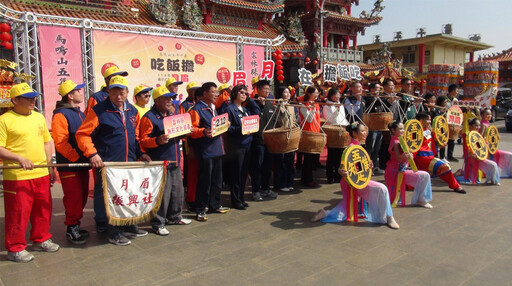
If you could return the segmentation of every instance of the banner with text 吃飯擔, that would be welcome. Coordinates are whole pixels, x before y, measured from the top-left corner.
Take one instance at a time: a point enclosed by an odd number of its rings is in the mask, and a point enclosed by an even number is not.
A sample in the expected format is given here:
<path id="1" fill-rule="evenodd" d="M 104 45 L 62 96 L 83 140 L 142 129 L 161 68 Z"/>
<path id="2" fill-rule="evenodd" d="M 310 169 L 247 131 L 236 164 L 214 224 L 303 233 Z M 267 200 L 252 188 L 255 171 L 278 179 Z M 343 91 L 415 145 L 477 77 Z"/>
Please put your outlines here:
<path id="1" fill-rule="evenodd" d="M 243 63 L 244 70 L 247 75 L 247 82 L 248 92 L 252 92 L 252 88 L 251 81 L 254 77 L 260 76 L 262 63 L 264 59 L 264 47 L 262 46 L 244 45 L 243 50 L 243 57 L 244 65 Z"/>
<path id="2" fill-rule="evenodd" d="M 41 55 L 42 85 L 42 91 L 38 91 L 44 93 L 44 113 L 48 127 L 50 128 L 54 109 L 57 101 L 62 100 L 58 92 L 58 88 L 60 84 L 67 80 L 72 80 L 77 84 L 81 84 L 84 82 L 82 66 L 82 56 L 80 32 L 78 28 L 47 26 L 42 25 L 38 27 L 39 44 Z M 79 105 L 83 111 L 84 107 L 83 103 Z"/>
<path id="3" fill-rule="evenodd" d="M 167 37 L 102 31 L 101 31 L 93 31 L 94 47 L 94 68 L 96 77 L 95 86 L 98 91 L 104 82 L 101 76 L 101 68 L 106 63 L 113 62 L 123 71 L 127 71 L 130 94 L 128 98 L 132 100 L 134 88 L 141 83 L 154 87 L 164 84 L 168 78 L 174 77 L 179 81 L 183 81 L 184 85 L 180 86 L 178 99 L 182 101 L 187 97 L 185 87 L 188 82 L 194 81 L 200 85 L 205 82 L 210 81 L 217 83 L 231 83 L 233 70 L 236 70 L 236 44 L 201 40 L 195 40 Z"/>

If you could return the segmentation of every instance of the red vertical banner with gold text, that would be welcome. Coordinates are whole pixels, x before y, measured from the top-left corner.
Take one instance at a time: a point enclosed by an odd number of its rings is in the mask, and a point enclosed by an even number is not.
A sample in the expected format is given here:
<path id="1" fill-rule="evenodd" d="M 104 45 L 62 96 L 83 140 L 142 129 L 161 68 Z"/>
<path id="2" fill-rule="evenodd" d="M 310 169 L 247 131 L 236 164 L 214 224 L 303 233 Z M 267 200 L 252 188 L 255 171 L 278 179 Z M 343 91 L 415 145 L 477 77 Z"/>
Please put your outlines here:
<path id="1" fill-rule="evenodd" d="M 50 128 L 52 115 L 56 102 L 62 98 L 58 93 L 58 88 L 61 83 L 70 79 L 79 84 L 83 84 L 82 56 L 80 30 L 76 28 L 59 27 L 51 26 L 38 26 L 38 33 L 41 58 L 42 82 L 42 91 L 37 91 L 43 94 L 43 99 L 44 113 L 48 127 Z M 80 106 L 83 111 L 84 104 Z"/>

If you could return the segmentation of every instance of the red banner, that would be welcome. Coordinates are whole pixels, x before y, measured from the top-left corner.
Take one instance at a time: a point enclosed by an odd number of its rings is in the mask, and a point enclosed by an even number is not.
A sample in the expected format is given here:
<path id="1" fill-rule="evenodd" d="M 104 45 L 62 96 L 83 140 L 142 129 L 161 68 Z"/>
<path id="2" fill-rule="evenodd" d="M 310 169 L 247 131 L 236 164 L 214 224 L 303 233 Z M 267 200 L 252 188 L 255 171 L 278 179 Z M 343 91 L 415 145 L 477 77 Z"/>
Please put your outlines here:
<path id="1" fill-rule="evenodd" d="M 77 84 L 83 84 L 82 57 L 80 31 L 76 28 L 72 28 L 49 26 L 39 26 L 38 33 L 41 56 L 42 84 L 42 91 L 43 95 L 44 113 L 48 126 L 51 126 L 51 119 L 56 102 L 62 98 L 58 93 L 58 88 L 61 83 L 69 79 L 73 80 Z M 81 104 L 82 111 L 85 104 Z"/>

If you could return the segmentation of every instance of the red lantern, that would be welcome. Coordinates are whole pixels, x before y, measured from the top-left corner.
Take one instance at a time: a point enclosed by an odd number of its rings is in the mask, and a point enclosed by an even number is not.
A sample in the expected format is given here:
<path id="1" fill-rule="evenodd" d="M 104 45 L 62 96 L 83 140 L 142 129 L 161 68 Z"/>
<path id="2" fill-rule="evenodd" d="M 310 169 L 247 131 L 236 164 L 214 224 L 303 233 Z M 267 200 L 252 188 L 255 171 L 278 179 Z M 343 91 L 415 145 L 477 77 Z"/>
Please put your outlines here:
<path id="1" fill-rule="evenodd" d="M 1 41 L 0 46 L 8 50 L 12 50 L 13 48 L 13 47 L 12 43 L 8 42 L 2 42 Z"/>
<path id="2" fill-rule="evenodd" d="M 276 70 L 282 70 L 283 68 L 283 66 L 281 65 L 277 65 L 276 68 Z"/>
<path id="3" fill-rule="evenodd" d="M 283 58 L 283 54 L 278 54 L 276 59 L 281 60 Z"/>
<path id="4" fill-rule="evenodd" d="M 314 65 L 317 65 L 318 63 L 317 59 L 316 61 L 315 59 L 313 62 Z"/>
<path id="5" fill-rule="evenodd" d="M 292 56 L 293 58 L 297 56 L 297 54 L 296 53 L 292 53 Z"/>
<path id="6" fill-rule="evenodd" d="M 460 84 L 464 84 L 464 80 L 460 80 Z"/>
<path id="7" fill-rule="evenodd" d="M 276 52 L 278 54 L 282 54 L 282 51 L 279 49 L 277 49 Z"/>
<path id="8" fill-rule="evenodd" d="M 5 23 L 1 23 L 0 26 L 0 32 L 5 32 L 9 33 L 11 30 L 11 28 L 9 24 Z"/>
<path id="9" fill-rule="evenodd" d="M 283 75 L 284 73 L 284 71 L 283 70 L 279 70 L 275 73 L 278 75 Z"/>
<path id="10" fill-rule="evenodd" d="M 6 32 L 2 32 L 1 34 L 0 32 L 0 40 L 5 42 L 9 42 L 13 39 L 12 38 L 11 34 L 10 34 Z"/>
<path id="11" fill-rule="evenodd" d="M 290 58 L 288 57 L 290 57 L 290 53 L 286 53 L 286 57 Z"/>
<path id="12" fill-rule="evenodd" d="M 300 58 L 302 58 L 303 54 L 302 56 L 302 53 L 299 53 L 296 55 Z"/>
<path id="13" fill-rule="evenodd" d="M 283 81 L 284 80 L 284 76 L 282 75 L 278 75 L 277 79 L 280 81 Z"/>
<path id="14" fill-rule="evenodd" d="M 280 59 L 279 58 L 276 62 L 277 65 L 282 65 L 283 63 L 284 62 Z"/>
<path id="15" fill-rule="evenodd" d="M 312 60 L 308 57 L 306 57 L 305 60 L 306 63 L 310 62 Z"/>
<path id="16" fill-rule="evenodd" d="M 273 54 L 272 52 L 272 57 L 275 58 L 277 58 L 277 54 L 274 52 Z"/>

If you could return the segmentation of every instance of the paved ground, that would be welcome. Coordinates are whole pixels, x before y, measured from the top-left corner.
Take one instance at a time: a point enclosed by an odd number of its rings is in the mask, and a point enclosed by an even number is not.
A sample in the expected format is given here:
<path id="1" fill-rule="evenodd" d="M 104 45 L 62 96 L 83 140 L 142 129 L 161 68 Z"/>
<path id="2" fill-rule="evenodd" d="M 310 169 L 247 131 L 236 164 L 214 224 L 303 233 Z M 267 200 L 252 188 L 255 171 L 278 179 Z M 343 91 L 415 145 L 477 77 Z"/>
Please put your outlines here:
<path id="1" fill-rule="evenodd" d="M 53 239 L 63 247 L 56 253 L 35 253 L 35 261 L 27 264 L 16 264 L 6 260 L 6 252 L 3 246 L 4 234 L 3 199 L 0 205 L 0 285 L 282 285 L 512 285 L 512 221 L 508 214 L 512 201 L 511 179 L 504 179 L 501 186 L 469 186 L 467 195 L 453 193 L 438 180 L 434 180 L 434 210 L 411 207 L 393 209 L 401 230 L 392 230 L 385 226 L 363 223 L 344 223 L 334 224 L 310 223 L 309 218 L 320 208 L 332 208 L 340 199 L 339 185 L 325 185 L 320 189 L 302 189 L 290 194 L 281 194 L 277 200 L 253 203 L 247 211 L 234 210 L 224 215 L 211 215 L 206 223 L 193 222 L 190 226 L 171 226 L 171 236 L 160 237 L 153 234 L 132 241 L 132 245 L 124 247 L 108 244 L 106 235 L 95 233 L 91 200 L 87 206 L 83 227 L 92 232 L 88 242 L 84 247 L 70 245 L 65 239 L 64 217 L 60 187 L 54 187 L 54 214 L 52 226 Z M 502 136 L 501 149 L 512 150 L 512 135 L 501 128 Z M 461 155 L 461 145 L 456 145 L 456 155 Z M 223 193 L 223 200 L 229 200 L 228 193 Z M 376 176 L 377 180 L 383 180 L 383 176 Z M 503 120 L 497 124 L 503 126 Z"/>

